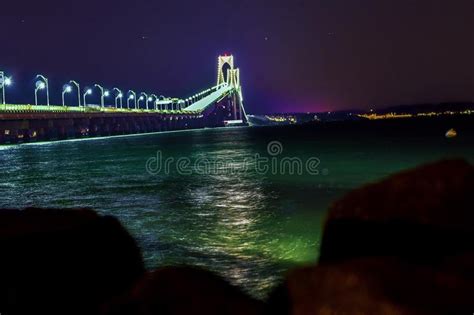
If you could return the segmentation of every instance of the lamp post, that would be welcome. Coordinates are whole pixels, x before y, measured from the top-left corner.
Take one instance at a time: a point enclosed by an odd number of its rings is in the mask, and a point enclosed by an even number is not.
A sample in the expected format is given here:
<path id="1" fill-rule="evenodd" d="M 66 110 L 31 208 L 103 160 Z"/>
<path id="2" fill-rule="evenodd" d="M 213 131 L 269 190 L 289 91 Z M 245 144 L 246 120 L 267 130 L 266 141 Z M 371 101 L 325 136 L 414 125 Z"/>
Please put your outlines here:
<path id="1" fill-rule="evenodd" d="M 47 101 L 47 106 L 50 106 L 49 93 L 49 84 L 48 79 L 44 76 L 40 74 L 39 74 L 35 77 L 38 79 L 42 80 L 44 84 L 43 88 L 40 89 L 46 89 Z M 38 80 L 37 84 L 39 82 Z"/>
<path id="2" fill-rule="evenodd" d="M 2 88 L 3 98 L 3 103 L 6 104 L 6 87 L 11 85 L 12 83 L 12 79 L 9 77 L 4 77 L 3 80 Z"/>
<path id="3" fill-rule="evenodd" d="M 137 107 L 140 108 L 140 101 L 141 101 L 145 100 L 145 103 L 147 98 L 148 98 L 148 95 L 147 94 L 142 92 L 139 97 Z"/>
<path id="4" fill-rule="evenodd" d="M 165 100 L 166 99 L 165 96 L 161 95 L 159 96 L 159 100 Z M 160 104 L 160 110 L 163 110 L 163 106 L 164 108 L 163 104 Z"/>
<path id="5" fill-rule="evenodd" d="M 110 96 L 110 92 L 107 90 L 105 90 L 103 96 L 105 97 L 103 98 L 108 97 Z M 105 106 L 104 104 L 103 108 Z"/>
<path id="6" fill-rule="evenodd" d="M 37 81 L 36 83 L 35 94 L 35 104 L 37 107 L 38 103 L 38 99 L 37 95 L 39 90 L 42 90 L 46 88 L 46 86 L 45 82 L 41 81 Z"/>
<path id="7" fill-rule="evenodd" d="M 136 98 L 136 94 L 133 90 L 129 90 L 127 94 L 129 95 L 127 99 L 127 108 L 130 109 L 130 100 L 132 100 L 136 103 L 135 104 L 134 108 L 136 109 L 137 105 Z"/>
<path id="8" fill-rule="evenodd" d="M 153 99 L 152 97 L 147 95 L 146 98 L 146 109 L 149 110 L 149 104 Z"/>
<path id="9" fill-rule="evenodd" d="M 77 90 L 78 105 L 80 108 L 81 104 L 81 98 L 80 87 L 79 83 L 75 82 L 77 81 L 72 80 L 68 83 L 75 85 L 75 86 Z"/>
<path id="10" fill-rule="evenodd" d="M 149 98 L 150 102 L 154 99 L 153 98 L 155 99 L 154 105 L 154 109 L 156 112 L 157 108 L 157 104 L 158 98 L 155 94 L 151 94 Z"/>
<path id="11" fill-rule="evenodd" d="M 92 89 L 88 88 L 89 89 L 86 89 L 83 95 L 83 106 L 85 107 L 87 106 L 86 97 L 87 95 L 91 95 L 92 93 Z"/>
<path id="12" fill-rule="evenodd" d="M 2 102 L 5 106 L 6 102 L 6 98 L 5 94 L 6 86 L 10 86 L 12 83 L 12 79 L 9 77 L 7 77 L 5 76 L 3 71 L 0 71 L 0 86 L 2 90 Z"/>
<path id="13" fill-rule="evenodd" d="M 117 92 L 115 99 L 115 108 L 118 108 L 118 100 L 120 100 L 120 108 L 122 108 L 123 102 L 123 94 L 121 90 L 117 88 L 112 88 L 114 89 L 112 90 Z"/>
<path id="14" fill-rule="evenodd" d="M 109 92 L 104 90 L 104 89 L 101 85 L 97 84 L 93 85 L 98 88 L 100 90 L 101 96 L 101 106 L 103 109 L 104 105 L 104 99 L 105 97 L 109 96 L 110 93 Z"/>
<path id="15" fill-rule="evenodd" d="M 65 94 L 68 93 L 72 92 L 72 87 L 70 85 L 66 85 L 63 87 L 62 98 L 62 105 L 65 106 Z"/>
<path id="16" fill-rule="evenodd" d="M 147 110 L 149 110 L 149 102 L 150 102 L 154 99 L 152 97 L 148 97 L 146 103 Z"/>

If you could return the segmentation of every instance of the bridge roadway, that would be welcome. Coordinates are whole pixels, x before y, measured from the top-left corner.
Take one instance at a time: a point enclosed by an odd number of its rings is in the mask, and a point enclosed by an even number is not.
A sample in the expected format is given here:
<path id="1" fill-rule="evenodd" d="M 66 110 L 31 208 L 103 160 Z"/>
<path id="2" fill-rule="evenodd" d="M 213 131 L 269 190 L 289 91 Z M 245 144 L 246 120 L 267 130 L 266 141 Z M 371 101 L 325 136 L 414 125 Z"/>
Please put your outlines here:
<path id="1" fill-rule="evenodd" d="M 234 88 L 226 84 L 222 84 L 203 91 L 188 99 L 186 103 L 187 107 L 179 110 L 175 109 L 133 109 L 109 107 L 103 107 L 92 105 L 84 107 L 70 106 L 1 105 L 0 106 L 0 144 L 58 140 L 75 138 L 129 134 L 210 127 L 223 126 L 223 122 L 229 117 L 229 113 L 235 105 L 231 103 L 238 93 Z"/>
<path id="2" fill-rule="evenodd" d="M 133 114 L 140 113 L 181 114 L 199 114 L 216 101 L 228 93 L 232 91 L 232 87 L 225 85 L 217 86 L 196 94 L 194 97 L 190 98 L 190 103 L 184 109 L 150 109 L 138 108 L 102 107 L 98 105 L 76 106 L 61 106 L 53 105 L 49 106 L 43 105 L 2 104 L 0 104 L 0 119 L 7 117 L 11 114 L 42 113 L 66 113 L 70 114 L 85 113 L 128 113 Z M 165 106 L 162 104 L 170 104 L 171 101 L 158 101 L 159 106 Z"/>
<path id="3" fill-rule="evenodd" d="M 227 94 L 232 91 L 233 87 L 229 86 L 223 86 L 222 88 L 218 89 L 214 92 L 213 92 L 194 103 L 189 106 L 190 107 L 185 108 L 185 111 L 196 112 L 201 112 L 205 110 L 209 105 L 214 103 L 223 97 Z"/>

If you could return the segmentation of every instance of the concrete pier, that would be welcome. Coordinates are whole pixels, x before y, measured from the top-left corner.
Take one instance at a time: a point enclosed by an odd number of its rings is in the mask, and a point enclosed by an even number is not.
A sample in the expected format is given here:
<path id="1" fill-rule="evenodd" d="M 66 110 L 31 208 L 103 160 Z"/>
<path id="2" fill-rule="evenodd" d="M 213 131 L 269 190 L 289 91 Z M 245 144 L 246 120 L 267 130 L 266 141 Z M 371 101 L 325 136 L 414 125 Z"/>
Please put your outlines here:
<path id="1" fill-rule="evenodd" d="M 145 133 L 174 130 L 202 128 L 206 126 L 205 118 L 201 115 L 188 114 L 128 113 L 29 113 L 16 114 L 0 113 L 0 144 L 7 144 L 42 141 L 49 141 L 80 138 Z"/>

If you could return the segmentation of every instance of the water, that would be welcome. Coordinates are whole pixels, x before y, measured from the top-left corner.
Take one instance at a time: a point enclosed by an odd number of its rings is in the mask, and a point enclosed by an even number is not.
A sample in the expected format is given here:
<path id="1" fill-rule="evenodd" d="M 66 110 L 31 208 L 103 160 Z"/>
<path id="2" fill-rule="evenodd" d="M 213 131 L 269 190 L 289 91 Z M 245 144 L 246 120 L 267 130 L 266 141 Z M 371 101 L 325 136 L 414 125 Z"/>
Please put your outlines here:
<path id="1" fill-rule="evenodd" d="M 105 214 L 117 216 L 139 242 L 148 268 L 165 265 L 188 264 L 200 266 L 215 271 L 257 297 L 264 297 L 280 280 L 285 271 L 296 266 L 313 263 L 317 260 L 323 223 L 327 209 L 331 202 L 351 189 L 386 176 L 396 171 L 446 157 L 459 156 L 474 161 L 472 122 L 439 121 L 421 126 L 416 123 L 395 123 L 347 126 L 343 124 L 334 124 L 322 127 L 282 127 L 214 129 L 115 138 L 0 147 L 0 207 L 91 207 Z M 219 173 L 182 175 L 172 166 L 169 172 L 149 173 L 146 168 L 147 160 L 157 156 L 158 151 L 166 158 L 188 158 L 191 162 L 204 157 L 211 161 L 226 161 L 236 167 L 250 166 L 246 171 L 229 172 L 223 165 L 218 167 Z M 297 175 L 257 172 L 253 159 L 256 154 L 270 158 L 296 157 L 304 161 L 312 157 L 319 158 L 318 175 L 307 174 Z M 278 155 L 268 155 L 267 146 L 270 141 L 277 141 L 283 151 Z M 444 137 L 444 132 L 453 126 L 458 128 L 460 137 L 449 140 Z M 192 170 L 191 165 L 184 170 Z"/>

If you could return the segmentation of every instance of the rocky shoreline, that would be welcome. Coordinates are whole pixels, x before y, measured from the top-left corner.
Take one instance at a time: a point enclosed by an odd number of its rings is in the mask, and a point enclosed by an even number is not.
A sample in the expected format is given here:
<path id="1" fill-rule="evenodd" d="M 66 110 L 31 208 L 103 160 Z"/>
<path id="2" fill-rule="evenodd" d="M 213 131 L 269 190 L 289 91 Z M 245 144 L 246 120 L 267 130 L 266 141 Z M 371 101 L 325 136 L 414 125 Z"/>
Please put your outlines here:
<path id="1" fill-rule="evenodd" d="M 290 271 L 282 284 L 271 293 L 267 301 L 257 301 L 211 272 L 185 266 L 164 267 L 150 272 L 145 270 L 141 254 L 136 242 L 114 217 L 102 216 L 89 209 L 48 209 L 0 210 L 0 314 L 69 314 L 126 315 L 137 314 L 294 314 L 471 314 L 474 310 L 474 242 L 474 216 L 471 199 L 474 194 L 474 167 L 463 160 L 446 160 L 399 173 L 379 182 L 354 190 L 332 205 L 325 224 L 319 264 Z"/>

